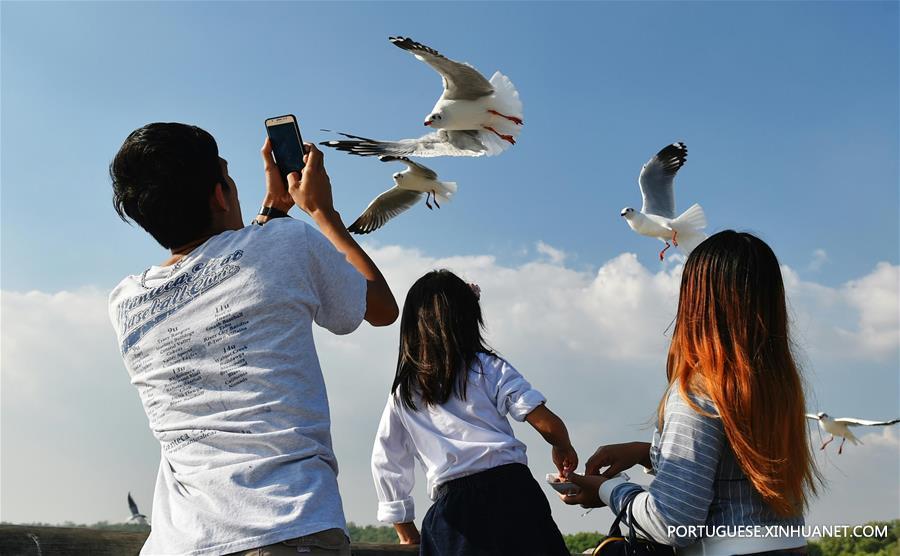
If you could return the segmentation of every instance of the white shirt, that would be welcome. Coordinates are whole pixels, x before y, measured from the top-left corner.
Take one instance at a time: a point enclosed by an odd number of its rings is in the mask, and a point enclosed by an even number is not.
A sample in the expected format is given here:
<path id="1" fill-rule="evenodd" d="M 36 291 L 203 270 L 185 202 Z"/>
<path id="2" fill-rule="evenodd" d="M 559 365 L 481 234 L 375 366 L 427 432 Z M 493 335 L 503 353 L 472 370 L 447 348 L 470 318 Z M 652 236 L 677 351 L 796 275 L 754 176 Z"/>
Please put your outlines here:
<path id="1" fill-rule="evenodd" d="M 330 419 L 324 381 L 313 341 L 312 322 L 339 334 L 351 333 L 361 322 L 365 311 L 366 281 L 320 233 L 298 220 L 283 218 L 214 236 L 173 267 L 151 267 L 146 274 L 126 277 L 110 295 L 110 314 L 127 369 L 143 403 L 151 429 L 162 449 L 153 503 L 153 528 L 141 554 L 215 555 L 251 549 L 327 529 L 345 527 L 330 431 Z"/>
<path id="2" fill-rule="evenodd" d="M 429 407 L 414 395 L 417 412 L 407 408 L 397 395 L 391 395 L 384 410 L 374 445 L 372 457 L 372 470 L 379 501 L 377 516 L 379 521 L 390 523 L 411 522 L 414 518 L 414 505 L 411 493 L 414 486 L 414 461 L 418 460 L 425 471 L 429 496 L 436 500 L 437 487 L 446 482 L 509 463 L 527 464 L 526 446 L 514 437 L 507 415 L 520 422 L 533 410 L 547 400 L 536 390 L 504 359 L 489 354 L 480 354 L 469 372 L 465 401 L 453 396 L 442 405 Z"/>

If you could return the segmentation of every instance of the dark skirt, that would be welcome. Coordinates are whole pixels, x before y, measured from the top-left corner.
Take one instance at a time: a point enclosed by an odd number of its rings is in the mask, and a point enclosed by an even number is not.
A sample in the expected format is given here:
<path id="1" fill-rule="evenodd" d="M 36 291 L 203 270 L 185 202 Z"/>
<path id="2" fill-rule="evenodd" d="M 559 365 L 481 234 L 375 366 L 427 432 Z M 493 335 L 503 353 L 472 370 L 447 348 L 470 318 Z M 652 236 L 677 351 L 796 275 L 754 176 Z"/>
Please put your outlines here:
<path id="1" fill-rule="evenodd" d="M 560 531 L 553 520 L 546 496 L 525 465 L 519 464 L 507 464 L 445 483 L 439 489 L 438 498 L 427 512 L 422 524 L 420 556 L 524 556 L 560 556 L 569 554 Z"/>

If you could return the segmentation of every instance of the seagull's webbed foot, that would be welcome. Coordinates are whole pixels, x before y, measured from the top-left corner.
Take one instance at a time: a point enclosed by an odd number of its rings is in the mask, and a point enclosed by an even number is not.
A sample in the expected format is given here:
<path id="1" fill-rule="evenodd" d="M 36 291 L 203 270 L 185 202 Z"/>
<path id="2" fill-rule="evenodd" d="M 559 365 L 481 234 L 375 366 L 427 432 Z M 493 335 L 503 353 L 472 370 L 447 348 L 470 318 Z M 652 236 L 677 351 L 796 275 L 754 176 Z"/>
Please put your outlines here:
<path id="1" fill-rule="evenodd" d="M 491 109 L 487 111 L 492 114 L 506 119 L 518 125 L 523 125 L 524 123 L 522 119 L 518 117 L 506 115 Z"/>
<path id="2" fill-rule="evenodd" d="M 659 257 L 660 261 L 663 261 L 664 259 L 665 252 L 671 247 L 670 243 L 668 241 L 664 243 L 666 243 L 666 247 L 661 251 L 660 250 Z"/>
<path id="3" fill-rule="evenodd" d="M 513 136 L 509 135 L 502 134 L 492 127 L 488 126 L 482 126 L 487 130 L 492 132 L 496 134 L 497 136 L 515 146 L 516 142 Z"/>
<path id="4" fill-rule="evenodd" d="M 425 203 L 427 207 L 429 210 L 433 210 L 433 208 L 430 202 L 430 198 L 431 194 L 429 191 L 427 194 L 426 192 L 426 199 Z"/>
<path id="5" fill-rule="evenodd" d="M 436 197 L 436 193 L 432 190 L 431 194 L 434 202 L 434 205 L 439 209 L 441 208 L 438 202 Z"/>
<path id="6" fill-rule="evenodd" d="M 824 442 L 820 448 L 820 450 L 824 450 L 826 446 L 834 440 L 834 436 L 832 435 L 830 439 L 828 441 Z"/>
<path id="7" fill-rule="evenodd" d="M 843 438 L 841 443 L 839 447 L 838 453 L 839 455 L 842 454 L 842 449 L 846 440 L 846 438 Z"/>
<path id="8" fill-rule="evenodd" d="M 677 247 L 678 245 L 677 237 L 678 233 L 676 229 L 673 234 L 672 241 L 673 245 Z"/>

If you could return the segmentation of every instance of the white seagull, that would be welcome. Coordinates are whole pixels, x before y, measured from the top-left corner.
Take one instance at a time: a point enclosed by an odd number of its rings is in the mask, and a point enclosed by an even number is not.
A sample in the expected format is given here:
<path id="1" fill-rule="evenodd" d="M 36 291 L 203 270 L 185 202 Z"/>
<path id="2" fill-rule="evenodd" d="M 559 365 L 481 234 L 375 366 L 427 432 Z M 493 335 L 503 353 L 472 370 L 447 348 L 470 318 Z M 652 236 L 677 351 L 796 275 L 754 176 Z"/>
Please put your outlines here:
<path id="1" fill-rule="evenodd" d="M 362 156 L 385 155 L 426 157 L 443 156 L 478 156 L 499 154 L 515 142 L 523 123 L 521 102 L 517 91 L 511 81 L 499 72 L 495 72 L 489 81 L 471 65 L 448 59 L 433 49 L 405 37 L 390 37 L 390 41 L 400 48 L 408 51 L 437 71 L 443 79 L 443 93 L 424 121 L 424 125 L 436 130 L 419 138 L 394 141 L 382 141 L 341 133 L 350 140 L 325 141 L 320 144 Z"/>
<path id="2" fill-rule="evenodd" d="M 693 205 L 676 218 L 675 212 L 674 179 L 676 174 L 686 161 L 687 149 L 685 143 L 677 142 L 663 148 L 643 166 L 639 178 L 639 184 L 644 202 L 640 212 L 630 207 L 625 208 L 620 212 L 631 228 L 639 234 L 660 239 L 666 245 L 659 254 L 661 261 L 670 246 L 669 240 L 688 255 L 707 236 L 702 230 L 707 224 L 702 207 L 698 204 Z"/>
<path id="3" fill-rule="evenodd" d="M 127 499 L 131 515 L 128 521 L 136 521 L 140 525 L 149 525 L 149 523 L 146 516 L 140 513 L 136 504 L 129 491 Z"/>
<path id="4" fill-rule="evenodd" d="M 887 421 L 875 421 L 853 418 L 842 418 L 834 419 L 824 412 L 820 412 L 816 414 L 806 414 L 807 419 L 817 420 L 821 428 L 826 432 L 831 434 L 831 438 L 822 444 L 819 450 L 825 450 L 823 449 L 839 435 L 842 439 L 838 452 L 841 455 L 844 442 L 848 439 L 854 445 L 863 443 L 852 432 L 849 427 L 858 426 L 887 426 L 900 423 L 900 419 L 894 419 Z"/>
<path id="5" fill-rule="evenodd" d="M 348 231 L 358 234 L 367 234 L 383 226 L 387 221 L 412 207 L 424 196 L 426 205 L 429 209 L 433 208 L 429 199 L 433 199 L 434 205 L 440 208 L 440 202 L 448 202 L 457 191 L 457 184 L 453 182 L 445 182 L 438 180 L 438 175 L 432 170 L 405 157 L 401 157 L 385 155 L 380 157 L 381 162 L 399 161 L 407 166 L 406 170 L 393 174 L 395 186 L 380 194 L 370 203 L 361 216 L 348 227 Z"/>

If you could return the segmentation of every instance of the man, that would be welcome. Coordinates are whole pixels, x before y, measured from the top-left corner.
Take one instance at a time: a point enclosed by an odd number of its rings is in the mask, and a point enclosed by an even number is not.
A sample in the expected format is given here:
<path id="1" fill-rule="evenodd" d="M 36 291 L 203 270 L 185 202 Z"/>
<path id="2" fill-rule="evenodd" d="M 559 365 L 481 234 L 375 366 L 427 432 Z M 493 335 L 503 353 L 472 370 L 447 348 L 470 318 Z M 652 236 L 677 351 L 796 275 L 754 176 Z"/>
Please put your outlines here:
<path id="1" fill-rule="evenodd" d="M 243 226 L 236 186 L 212 136 L 197 127 L 174 123 L 153 123 L 131 132 L 109 167 L 118 215 L 134 220 L 172 253 L 166 261 L 124 279 L 110 295 L 110 314 L 131 381 L 138 388 L 152 431 L 161 444 L 161 458 L 153 505 L 153 528 L 141 554 L 188 554 L 193 555 L 306 553 L 350 555 L 337 481 L 326 392 L 313 341 L 312 322 L 340 335 L 352 332 L 364 319 L 374 326 L 390 325 L 399 313 L 393 296 L 378 268 L 350 236 L 332 204 L 331 188 L 320 150 L 309 144 L 302 175 L 290 173 L 286 187 L 273 158 L 268 140 L 262 150 L 266 180 L 263 209 L 253 225 Z M 301 221 L 284 217 L 295 204 L 308 214 L 322 233 Z"/>

